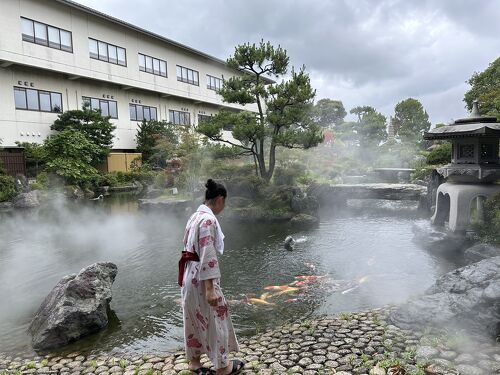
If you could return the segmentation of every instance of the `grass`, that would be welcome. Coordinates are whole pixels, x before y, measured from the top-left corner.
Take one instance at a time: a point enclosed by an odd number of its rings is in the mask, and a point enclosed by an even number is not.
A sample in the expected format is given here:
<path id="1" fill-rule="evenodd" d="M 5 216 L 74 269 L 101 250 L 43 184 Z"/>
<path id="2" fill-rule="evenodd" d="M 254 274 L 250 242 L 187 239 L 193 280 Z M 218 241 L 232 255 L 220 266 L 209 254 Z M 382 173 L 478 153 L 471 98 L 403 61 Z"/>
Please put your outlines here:
<path id="1" fill-rule="evenodd" d="M 95 360 L 91 360 L 90 363 L 91 367 L 95 370 L 98 366 L 97 365 L 97 361 Z"/>
<path id="2" fill-rule="evenodd" d="M 344 320 L 348 321 L 352 320 L 352 314 L 344 312 L 342 312 L 339 314 L 339 318 L 342 320 Z"/>
<path id="3" fill-rule="evenodd" d="M 124 369 L 125 368 L 128 366 L 128 361 L 124 359 L 121 359 L 119 363 L 119 366 Z"/>
<path id="4" fill-rule="evenodd" d="M 399 358 L 387 358 L 379 362 L 379 366 L 387 370 L 387 369 L 398 366 L 401 366 L 401 362 Z"/>
<path id="5" fill-rule="evenodd" d="M 44 358 L 41 362 L 42 367 L 46 367 L 48 365 L 49 361 L 46 357 L 45 360 Z"/>
<path id="6" fill-rule="evenodd" d="M 34 362 L 30 362 L 26 364 L 26 368 L 29 369 L 36 369 L 36 364 Z"/>

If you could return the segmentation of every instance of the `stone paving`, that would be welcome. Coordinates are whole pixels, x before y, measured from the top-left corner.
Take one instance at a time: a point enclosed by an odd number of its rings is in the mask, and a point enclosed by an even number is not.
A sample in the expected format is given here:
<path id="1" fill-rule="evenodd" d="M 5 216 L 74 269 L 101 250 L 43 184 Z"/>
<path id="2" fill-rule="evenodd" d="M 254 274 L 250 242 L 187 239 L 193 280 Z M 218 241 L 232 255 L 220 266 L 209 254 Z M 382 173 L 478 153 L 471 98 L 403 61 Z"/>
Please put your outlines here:
<path id="1" fill-rule="evenodd" d="M 241 340 L 241 351 L 234 355 L 247 363 L 242 374 L 302 374 L 306 375 L 323 374 L 354 375 L 358 374 L 391 375 L 459 374 L 468 375 L 500 374 L 500 347 L 494 343 L 484 343 L 472 342 L 464 336 L 443 336 L 428 332 L 416 332 L 400 329 L 387 323 L 389 308 L 385 308 L 331 317 L 300 321 Z M 0 354 L 0 375 L 12 374 L 109 375 L 158 375 L 191 374 L 183 351 L 166 354 L 127 355 L 119 356 L 69 354 L 63 357 L 54 355 L 31 358 L 15 358 Z M 209 359 L 202 357 L 204 365 L 210 366 Z"/>

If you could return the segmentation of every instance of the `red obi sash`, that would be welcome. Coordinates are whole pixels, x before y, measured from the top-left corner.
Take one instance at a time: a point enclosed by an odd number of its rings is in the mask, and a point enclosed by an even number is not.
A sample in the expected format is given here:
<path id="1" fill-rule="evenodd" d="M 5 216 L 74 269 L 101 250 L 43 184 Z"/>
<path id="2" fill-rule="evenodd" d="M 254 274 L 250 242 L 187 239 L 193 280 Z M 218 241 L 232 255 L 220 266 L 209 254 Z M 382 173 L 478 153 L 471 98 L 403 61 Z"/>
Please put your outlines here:
<path id="1" fill-rule="evenodd" d="M 187 262 L 190 261 L 200 262 L 199 256 L 195 253 L 194 252 L 182 251 L 182 253 L 181 257 L 179 261 L 179 265 L 178 282 L 179 286 L 183 287 L 183 282 L 184 274 Z"/>

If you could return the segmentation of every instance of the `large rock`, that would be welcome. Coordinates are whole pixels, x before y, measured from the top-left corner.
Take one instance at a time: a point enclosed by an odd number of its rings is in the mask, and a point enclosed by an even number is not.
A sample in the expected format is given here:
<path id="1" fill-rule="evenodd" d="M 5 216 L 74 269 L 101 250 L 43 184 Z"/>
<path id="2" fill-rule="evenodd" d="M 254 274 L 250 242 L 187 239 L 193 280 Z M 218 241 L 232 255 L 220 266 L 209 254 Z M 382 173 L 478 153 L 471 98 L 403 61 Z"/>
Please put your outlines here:
<path id="1" fill-rule="evenodd" d="M 458 254 L 465 248 L 470 245 L 470 242 L 462 235 L 449 232 L 444 228 L 442 228 L 432 225 L 429 220 L 421 220 L 414 223 L 412 227 L 412 231 L 414 235 L 413 241 L 417 243 L 426 249 L 433 253 L 444 255 L 451 255 L 455 257 Z"/>
<path id="2" fill-rule="evenodd" d="M 483 260 L 447 273 L 438 279 L 435 284 L 426 291 L 425 295 L 411 299 L 391 313 L 390 319 L 395 325 L 409 329 L 417 327 L 430 326 L 443 327 L 451 325 L 461 327 L 467 327 L 476 333 L 497 336 L 500 325 L 500 256 Z"/>
<path id="3" fill-rule="evenodd" d="M 22 209 L 26 209 L 38 207 L 40 204 L 38 198 L 38 192 L 39 191 L 35 190 L 29 192 L 21 193 L 15 198 L 13 204 L 14 208 Z"/>
<path id="4" fill-rule="evenodd" d="M 117 266 L 112 263 L 96 263 L 81 270 L 77 275 L 73 274 L 62 278 L 42 303 L 30 325 L 29 330 L 32 336 L 32 343 L 35 350 L 45 350 L 59 348 L 90 334 L 98 331 L 108 325 L 108 310 L 112 295 L 111 288 L 117 273 Z"/>
<path id="5" fill-rule="evenodd" d="M 319 208 L 319 204 L 317 198 L 310 196 L 296 195 L 291 198 L 291 208 L 294 212 L 299 213 L 313 214 L 317 212 Z"/>
<path id="6" fill-rule="evenodd" d="M 489 258 L 493 257 L 500 256 L 500 247 L 492 244 L 479 243 L 465 250 L 464 253 L 465 260 L 469 263 L 473 263 Z"/>
<path id="7" fill-rule="evenodd" d="M 310 228 L 314 227 L 318 225 L 319 221 L 316 217 L 310 215 L 304 214 L 298 214 L 293 217 L 290 221 L 291 225 L 297 228 L 303 229 Z"/>

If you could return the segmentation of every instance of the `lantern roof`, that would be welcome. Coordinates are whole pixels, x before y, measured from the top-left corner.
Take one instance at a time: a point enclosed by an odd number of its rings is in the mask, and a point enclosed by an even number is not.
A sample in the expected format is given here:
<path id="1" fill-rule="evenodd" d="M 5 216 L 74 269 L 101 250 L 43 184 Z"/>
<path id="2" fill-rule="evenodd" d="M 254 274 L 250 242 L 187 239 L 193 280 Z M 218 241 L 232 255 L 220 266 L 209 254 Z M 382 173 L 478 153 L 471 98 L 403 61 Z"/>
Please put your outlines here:
<path id="1" fill-rule="evenodd" d="M 478 109 L 478 105 L 477 100 L 473 102 L 473 108 L 470 117 L 459 119 L 450 124 L 437 128 L 432 129 L 428 132 L 424 133 L 423 138 L 427 140 L 443 139 L 469 137 L 496 137 L 500 138 L 500 122 L 497 122 L 496 117 L 490 116 L 481 116 Z"/>

